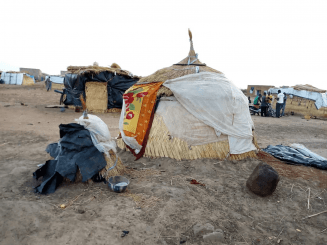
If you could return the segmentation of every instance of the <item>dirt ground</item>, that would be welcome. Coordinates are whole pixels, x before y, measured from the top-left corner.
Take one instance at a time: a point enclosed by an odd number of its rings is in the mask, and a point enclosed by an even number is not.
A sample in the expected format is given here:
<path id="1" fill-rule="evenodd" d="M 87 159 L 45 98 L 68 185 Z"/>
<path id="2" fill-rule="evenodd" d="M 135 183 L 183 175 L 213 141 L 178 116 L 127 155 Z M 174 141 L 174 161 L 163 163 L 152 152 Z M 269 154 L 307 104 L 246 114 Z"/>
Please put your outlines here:
<path id="1" fill-rule="evenodd" d="M 133 156 L 127 152 L 121 150 L 119 154 L 123 162 L 129 169 L 126 175 L 131 181 L 126 193 L 119 194 L 111 192 L 104 183 L 65 183 L 51 195 L 37 195 L 32 191 L 36 183 L 32 176 L 38 165 L 44 163 L 49 157 L 45 151 L 46 145 L 59 140 L 59 124 L 72 122 L 82 114 L 67 108 L 63 113 L 59 108 L 49 109 L 44 106 L 59 104 L 59 94 L 45 91 L 43 84 L 31 86 L 0 85 L 0 244 L 167 244 L 206 244 L 201 236 L 194 236 L 193 225 L 210 223 L 214 228 L 223 230 L 225 238 L 216 244 L 327 244 L 327 212 L 308 218 L 303 218 L 327 210 L 327 172 L 307 167 L 295 166 L 279 162 L 272 164 L 282 177 L 273 196 L 263 198 L 255 195 L 246 188 L 245 182 L 261 159 L 247 159 L 240 161 L 222 161 L 205 159 L 199 160 L 178 162 L 171 159 L 153 159 L 143 158 L 135 162 Z M 319 120 L 306 120 L 299 116 L 288 116 L 278 119 L 253 116 L 259 145 L 264 148 L 268 145 L 299 143 L 327 158 L 327 121 Z M 97 114 L 108 126 L 113 137 L 118 135 L 119 113 Z M 191 185 L 189 179 L 195 179 L 206 186 Z M 69 206 L 65 210 L 58 208 L 62 203 Z M 123 231 L 130 231 L 125 237 L 120 237 Z"/>

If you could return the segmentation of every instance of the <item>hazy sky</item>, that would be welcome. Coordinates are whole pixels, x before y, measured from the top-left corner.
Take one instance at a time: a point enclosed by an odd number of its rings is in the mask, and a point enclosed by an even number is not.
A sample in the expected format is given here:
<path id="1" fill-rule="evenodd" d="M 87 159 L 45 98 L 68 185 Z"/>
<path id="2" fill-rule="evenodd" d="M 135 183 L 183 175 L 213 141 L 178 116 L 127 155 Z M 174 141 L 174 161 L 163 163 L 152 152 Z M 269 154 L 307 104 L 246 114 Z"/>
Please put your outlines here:
<path id="1" fill-rule="evenodd" d="M 2 0 L 1 5 L 0 24 L 0 70 L 10 70 L 20 67 L 38 68 L 48 74 L 58 74 L 69 65 L 90 65 L 95 61 L 102 66 L 107 66 L 115 62 L 123 68 L 141 76 L 149 75 L 159 69 L 180 61 L 188 55 L 189 46 L 188 27 L 192 31 L 195 51 L 199 54 L 199 59 L 211 67 L 221 71 L 240 88 L 245 88 L 250 84 L 283 85 L 310 84 L 327 90 L 327 1 L 275 1 L 232 1 L 206 1 L 150 0 L 82 1 L 62 1 Z"/>

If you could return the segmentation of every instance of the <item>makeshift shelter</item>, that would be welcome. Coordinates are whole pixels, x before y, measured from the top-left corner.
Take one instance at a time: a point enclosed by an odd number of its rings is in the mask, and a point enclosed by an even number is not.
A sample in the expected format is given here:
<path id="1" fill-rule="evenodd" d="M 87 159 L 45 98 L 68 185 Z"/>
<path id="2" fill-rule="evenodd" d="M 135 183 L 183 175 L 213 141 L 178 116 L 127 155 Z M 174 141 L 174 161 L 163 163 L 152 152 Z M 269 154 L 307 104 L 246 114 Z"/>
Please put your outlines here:
<path id="1" fill-rule="evenodd" d="M 42 183 L 35 188 L 36 192 L 43 194 L 53 193 L 64 179 L 74 182 L 85 182 L 91 179 L 95 181 L 107 180 L 112 176 L 122 175 L 126 169 L 119 158 L 116 154 L 116 144 L 111 136 L 107 126 L 99 117 L 92 115 L 87 115 L 87 119 L 82 116 L 74 121 L 77 123 L 63 124 L 59 125 L 60 131 L 60 139 L 58 143 L 49 144 L 46 150 L 53 159 L 49 160 L 38 169 L 33 174 L 36 179 L 42 177 Z"/>
<path id="2" fill-rule="evenodd" d="M 327 117 L 327 97 L 326 90 L 322 90 L 315 87 L 311 85 L 305 84 L 307 85 L 297 85 L 292 87 L 284 88 L 273 88 L 269 89 L 270 92 L 277 95 L 279 89 L 282 93 L 286 92 L 287 97 L 285 109 L 285 113 L 291 113 L 291 112 L 305 116 L 325 118 Z M 276 106 L 276 100 L 275 100 L 273 106 Z"/>
<path id="3" fill-rule="evenodd" d="M 209 67 L 200 61 L 193 48 L 192 33 L 189 31 L 191 45 L 189 55 L 178 63 L 160 70 L 149 76 L 141 78 L 134 86 L 124 93 L 124 102 L 119 125 L 121 138 L 116 142 L 120 148 L 126 148 L 131 151 L 137 159 L 143 156 L 152 157 L 169 157 L 177 160 L 207 158 L 225 159 L 230 156 L 230 159 L 242 159 L 248 157 L 255 157 L 256 144 L 253 132 L 254 126 L 248 108 L 248 101 L 243 92 L 225 78 L 221 72 Z"/>
<path id="4" fill-rule="evenodd" d="M 124 92 L 138 81 L 140 77 L 136 76 L 129 72 L 120 68 L 117 64 L 113 63 L 111 67 L 101 67 L 96 65 L 90 66 L 70 66 L 66 69 L 70 72 L 65 75 L 64 83 L 66 91 L 66 98 L 63 104 L 77 106 L 81 106 L 80 95 L 81 93 L 86 99 L 86 104 L 88 111 L 95 112 L 106 112 L 109 110 L 122 109 L 123 97 Z"/>
<path id="5" fill-rule="evenodd" d="M 35 84 L 35 80 L 34 77 L 28 74 L 24 73 L 10 71 L 8 72 L 2 72 L 1 76 L 1 80 L 5 83 L 3 84 L 21 85 L 33 85 Z"/>

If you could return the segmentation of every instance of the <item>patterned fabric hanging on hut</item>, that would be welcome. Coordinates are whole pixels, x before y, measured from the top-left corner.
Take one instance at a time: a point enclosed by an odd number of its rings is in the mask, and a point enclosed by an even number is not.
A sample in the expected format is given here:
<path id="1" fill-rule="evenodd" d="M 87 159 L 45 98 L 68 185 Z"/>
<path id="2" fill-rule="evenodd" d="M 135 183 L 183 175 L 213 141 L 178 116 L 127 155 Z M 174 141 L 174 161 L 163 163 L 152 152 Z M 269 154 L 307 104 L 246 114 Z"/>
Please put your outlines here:
<path id="1" fill-rule="evenodd" d="M 146 140 L 150 130 L 154 114 L 153 111 L 155 107 L 156 101 L 157 93 L 163 82 L 153 83 L 148 84 L 134 85 L 131 89 L 127 90 L 123 96 L 125 103 L 125 108 L 123 126 L 123 130 L 126 136 L 130 137 L 134 137 L 138 143 L 144 149 L 146 145 Z M 142 151 L 138 154 L 135 153 L 134 150 L 131 149 L 134 155 L 143 155 Z"/>

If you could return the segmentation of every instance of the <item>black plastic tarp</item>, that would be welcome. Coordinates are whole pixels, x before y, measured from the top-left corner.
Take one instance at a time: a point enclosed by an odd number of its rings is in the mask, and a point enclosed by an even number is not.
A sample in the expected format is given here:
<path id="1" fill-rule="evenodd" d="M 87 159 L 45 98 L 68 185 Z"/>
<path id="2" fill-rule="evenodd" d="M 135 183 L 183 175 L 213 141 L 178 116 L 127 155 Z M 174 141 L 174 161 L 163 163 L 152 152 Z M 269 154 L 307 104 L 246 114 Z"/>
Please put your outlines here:
<path id="1" fill-rule="evenodd" d="M 291 147 L 280 145 L 278 145 L 274 146 L 270 145 L 266 148 L 262 150 L 270 154 L 276 158 L 285 161 L 290 164 L 299 165 L 303 165 L 313 167 L 324 170 L 327 170 L 327 161 L 325 160 L 317 160 L 313 158 L 309 157 L 306 156 L 299 151 Z"/>
<path id="2" fill-rule="evenodd" d="M 46 150 L 55 160 L 49 160 L 40 168 L 33 173 L 34 178 L 38 179 L 43 176 L 42 183 L 38 186 L 34 188 L 37 193 L 46 194 L 53 193 L 63 180 L 63 177 L 67 178 L 72 181 L 75 181 L 76 174 L 79 168 L 81 173 L 83 182 L 84 182 L 99 174 L 97 173 L 107 165 L 106 161 L 103 155 L 93 144 L 89 131 L 79 124 L 72 123 L 70 124 L 62 124 L 59 126 L 60 130 L 60 139 L 59 143 L 53 143 L 49 145 Z"/>
<path id="3" fill-rule="evenodd" d="M 81 102 L 79 98 L 81 93 L 85 98 L 85 82 L 103 82 L 107 83 L 108 101 L 108 109 L 115 108 L 121 108 L 123 103 L 123 99 L 122 97 L 125 91 L 136 83 L 138 79 L 125 76 L 121 75 L 116 75 L 107 71 L 105 71 L 98 74 L 80 74 L 82 75 L 74 74 L 66 74 L 64 80 L 64 84 L 67 91 L 67 97 L 63 104 L 70 105 L 81 106 Z"/>
<path id="4" fill-rule="evenodd" d="M 85 97 L 85 84 L 77 74 L 66 74 L 64 80 L 64 84 L 66 91 L 66 99 L 64 100 L 64 104 L 67 105 L 81 106 L 80 95 L 83 94 L 84 99 Z"/>

